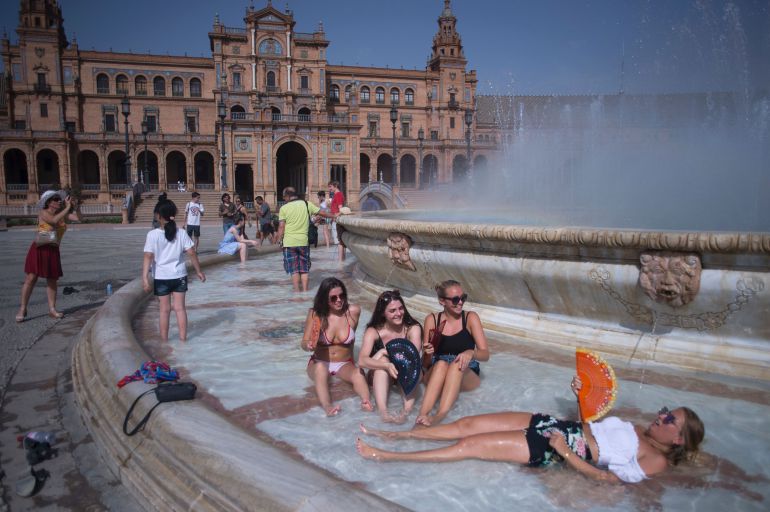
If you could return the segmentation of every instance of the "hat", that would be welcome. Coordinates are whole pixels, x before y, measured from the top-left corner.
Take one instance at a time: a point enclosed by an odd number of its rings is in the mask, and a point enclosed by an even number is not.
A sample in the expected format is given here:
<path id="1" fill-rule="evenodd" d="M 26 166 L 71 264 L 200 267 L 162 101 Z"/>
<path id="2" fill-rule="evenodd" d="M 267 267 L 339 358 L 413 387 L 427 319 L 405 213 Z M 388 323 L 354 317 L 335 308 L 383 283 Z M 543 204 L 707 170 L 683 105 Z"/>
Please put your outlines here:
<path id="1" fill-rule="evenodd" d="M 344 206 L 339 208 L 339 213 L 343 215 L 347 215 L 352 214 L 351 208 Z"/>
<path id="2" fill-rule="evenodd" d="M 54 191 L 56 190 L 49 190 L 42 194 L 40 199 L 37 204 L 37 208 L 44 208 L 46 203 L 52 196 L 58 195 L 64 201 L 67 196 L 66 192 L 62 190 Z"/>
<path id="3" fill-rule="evenodd" d="M 397 338 L 387 342 L 386 347 L 390 362 L 394 364 L 398 372 L 397 379 L 403 390 L 405 395 L 409 395 L 414 389 L 419 382 L 421 369 L 421 359 L 418 351 L 412 342 L 405 338 Z"/>

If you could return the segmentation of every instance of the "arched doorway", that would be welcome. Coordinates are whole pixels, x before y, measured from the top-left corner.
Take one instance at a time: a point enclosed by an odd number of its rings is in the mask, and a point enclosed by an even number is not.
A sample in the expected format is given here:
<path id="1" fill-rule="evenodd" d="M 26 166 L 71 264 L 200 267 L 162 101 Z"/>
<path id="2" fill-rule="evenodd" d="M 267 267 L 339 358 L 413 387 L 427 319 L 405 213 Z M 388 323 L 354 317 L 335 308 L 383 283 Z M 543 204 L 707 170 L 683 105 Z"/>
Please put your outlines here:
<path id="1" fill-rule="evenodd" d="M 482 155 L 477 155 L 473 161 L 473 166 L 474 172 L 483 172 L 487 170 L 488 163 L 486 156 Z"/>
<path id="2" fill-rule="evenodd" d="M 416 159 L 411 154 L 406 154 L 401 158 L 400 165 L 400 185 L 406 187 L 414 187 L 416 184 Z"/>
<path id="3" fill-rule="evenodd" d="M 59 162 L 58 155 L 52 150 L 48 149 L 44 149 L 37 153 L 36 164 L 37 162 L 37 173 L 40 190 L 45 190 L 51 185 L 56 185 L 61 186 L 59 171 Z"/>
<path id="4" fill-rule="evenodd" d="M 187 184 L 186 169 L 186 158 L 180 151 L 171 151 L 166 157 L 166 168 L 167 186 L 176 186 L 179 181 Z"/>
<path id="5" fill-rule="evenodd" d="M 19 190 L 28 190 L 29 186 L 29 179 L 26 155 L 19 149 L 13 148 L 6 151 L 4 155 L 4 164 L 5 180 L 8 191 Z"/>
<path id="6" fill-rule="evenodd" d="M 113 185 L 127 185 L 127 175 L 125 165 L 125 152 L 118 150 L 114 150 L 108 156 L 108 177 L 111 189 Z"/>
<path id="7" fill-rule="evenodd" d="M 78 153 L 77 161 L 78 167 L 77 180 L 83 189 L 87 189 L 98 190 L 100 182 L 99 167 L 99 160 L 98 156 L 94 151 L 88 150 L 84 150 Z"/>
<path id="8" fill-rule="evenodd" d="M 359 165 L 360 175 L 360 179 L 359 181 L 362 186 L 370 182 L 370 167 L 371 165 L 369 156 L 361 152 L 360 157 Z"/>
<path id="9" fill-rule="evenodd" d="M 423 159 L 423 163 L 422 174 L 420 180 L 422 188 L 426 188 L 438 182 L 438 160 L 436 156 L 428 154 Z"/>
<path id="10" fill-rule="evenodd" d="M 277 197 L 282 199 L 282 192 L 285 187 L 290 186 L 296 190 L 300 197 L 303 197 L 306 192 L 307 184 L 307 153 L 304 147 L 296 142 L 290 141 L 283 144 L 278 148 L 276 162 L 276 175 Z"/>
<path id="11" fill-rule="evenodd" d="M 453 182 L 457 183 L 465 180 L 468 176 L 469 172 L 468 165 L 468 161 L 464 155 L 456 155 L 453 160 Z"/>
<path id="12" fill-rule="evenodd" d="M 393 183 L 394 179 L 392 167 L 392 156 L 389 154 L 381 154 L 377 160 L 377 172 L 378 180 L 381 180 L 386 183 Z"/>
<path id="13" fill-rule="evenodd" d="M 145 185 L 149 186 L 150 189 L 159 188 L 158 159 L 154 152 L 150 150 L 148 150 L 146 155 L 147 161 L 145 166 L 145 153 L 143 150 L 138 156 L 137 161 L 138 169 L 142 174 L 145 181 Z M 147 172 L 145 177 L 145 168 Z"/>
<path id="14" fill-rule="evenodd" d="M 214 183 L 214 160 L 212 155 L 204 150 L 195 154 L 194 161 L 195 175 L 195 187 L 200 188 L 202 184 L 207 188 L 213 189 Z"/>
<path id="15" fill-rule="evenodd" d="M 253 177 L 252 166 L 248 164 L 237 164 L 234 171 L 235 175 L 235 194 L 240 195 L 242 202 L 251 202 L 254 200 L 253 189 L 254 191 L 253 182 Z"/>

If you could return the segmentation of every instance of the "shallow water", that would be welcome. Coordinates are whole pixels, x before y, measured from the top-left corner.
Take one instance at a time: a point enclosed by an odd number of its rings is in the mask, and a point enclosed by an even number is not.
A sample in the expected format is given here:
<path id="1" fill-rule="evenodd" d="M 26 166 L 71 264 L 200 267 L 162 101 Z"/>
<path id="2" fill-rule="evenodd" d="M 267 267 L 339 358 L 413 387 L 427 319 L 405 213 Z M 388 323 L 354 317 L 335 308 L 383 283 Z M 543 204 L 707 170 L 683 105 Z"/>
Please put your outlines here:
<path id="1" fill-rule="evenodd" d="M 766 428 L 770 413 L 770 384 L 648 366 L 628 366 L 625 360 L 613 362 L 621 387 L 613 413 L 643 425 L 649 423 L 660 406 L 688 405 L 698 412 L 707 426 L 704 453 L 696 464 L 677 467 L 666 476 L 633 486 L 597 485 L 567 468 L 533 469 L 508 464 L 473 461 L 440 464 L 378 463 L 359 458 L 354 445 L 361 421 L 375 428 L 385 427 L 376 414 L 360 412 L 358 400 L 347 385 L 333 385 L 332 396 L 344 409 L 338 417 L 326 418 L 317 403 L 305 369 L 309 354 L 298 348 L 303 322 L 318 282 L 332 274 L 346 281 L 352 301 L 366 297 L 349 278 L 354 257 L 344 267 L 335 260 L 336 250 L 321 248 L 312 252 L 311 293 L 293 294 L 279 254 L 249 261 L 243 270 L 235 263 L 209 270 L 206 284 L 192 279 L 188 294 L 189 342 L 179 343 L 172 314 L 171 342 L 163 346 L 157 336 L 157 301 L 149 301 L 135 321 L 136 335 L 154 357 L 161 357 L 196 381 L 209 404 L 240 425 L 300 455 L 303 459 L 347 480 L 361 482 L 368 490 L 414 510 L 498 510 L 522 507 L 540 510 L 614 510 L 647 509 L 695 510 L 767 510 L 770 506 L 770 431 Z M 462 395 L 447 420 L 471 414 L 504 410 L 540 411 L 574 418 L 575 406 L 568 384 L 574 370 L 574 357 L 571 352 L 552 351 L 517 343 L 504 342 L 490 337 L 493 358 L 482 366 L 482 385 L 478 390 Z M 399 450 L 423 449 L 439 445 L 422 441 L 389 441 L 367 438 L 375 446 Z M 357 332 L 358 346 L 371 311 L 371 302 L 362 304 L 363 311 Z M 390 393 L 391 408 L 399 405 L 398 395 Z"/>

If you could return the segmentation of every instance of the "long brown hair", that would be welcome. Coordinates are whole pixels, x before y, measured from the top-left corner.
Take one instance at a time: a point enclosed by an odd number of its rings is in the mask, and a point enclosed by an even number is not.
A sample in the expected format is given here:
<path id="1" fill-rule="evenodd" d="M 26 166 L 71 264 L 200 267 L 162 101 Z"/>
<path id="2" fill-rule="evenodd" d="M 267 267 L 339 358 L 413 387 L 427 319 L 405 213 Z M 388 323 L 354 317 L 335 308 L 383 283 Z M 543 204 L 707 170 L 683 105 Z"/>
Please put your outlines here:
<path id="1" fill-rule="evenodd" d="M 681 429 L 681 435 L 683 439 L 682 444 L 676 445 L 665 455 L 669 463 L 675 466 L 684 460 L 692 460 L 696 457 L 699 450 L 699 446 L 705 437 L 705 427 L 702 421 L 696 413 L 687 407 L 681 407 L 684 413 L 684 424 Z"/>

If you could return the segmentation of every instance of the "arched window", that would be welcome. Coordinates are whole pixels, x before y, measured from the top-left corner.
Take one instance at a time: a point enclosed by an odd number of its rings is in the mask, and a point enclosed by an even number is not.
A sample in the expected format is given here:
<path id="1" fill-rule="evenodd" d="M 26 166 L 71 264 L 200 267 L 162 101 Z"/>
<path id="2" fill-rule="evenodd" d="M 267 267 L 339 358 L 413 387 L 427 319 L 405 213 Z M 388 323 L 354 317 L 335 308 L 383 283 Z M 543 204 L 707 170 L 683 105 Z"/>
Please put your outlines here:
<path id="1" fill-rule="evenodd" d="M 340 93 L 339 86 L 335 84 L 330 87 L 330 100 L 334 103 L 339 103 L 340 97 Z"/>
<path id="2" fill-rule="evenodd" d="M 360 95 L 360 101 L 363 103 L 369 103 L 370 101 L 370 91 L 369 87 L 365 86 L 361 88 Z"/>
<path id="3" fill-rule="evenodd" d="M 384 88 L 380 87 L 377 87 L 375 93 L 375 97 L 376 103 L 380 104 L 384 104 L 385 102 L 385 92 Z"/>
<path id="4" fill-rule="evenodd" d="M 259 54 L 282 55 L 282 46 L 277 40 L 269 38 L 261 42 L 259 46 Z"/>
<path id="5" fill-rule="evenodd" d="M 135 94 L 138 96 L 147 96 L 147 81 L 146 77 L 142 76 L 137 76 L 135 79 Z"/>
<path id="6" fill-rule="evenodd" d="M 271 113 L 272 121 L 280 121 L 282 120 L 282 116 L 281 111 L 279 108 L 275 107 L 271 107 Z"/>
<path id="7" fill-rule="evenodd" d="M 405 103 L 408 105 L 414 105 L 414 92 L 412 89 L 408 88 L 405 92 Z"/>
<path id="8" fill-rule="evenodd" d="M 351 85 L 347 85 L 345 88 L 344 92 L 345 102 L 349 104 L 351 92 Z"/>
<path id="9" fill-rule="evenodd" d="M 200 79 L 196 78 L 192 78 L 190 81 L 190 97 L 202 97 L 202 88 Z"/>
<path id="10" fill-rule="evenodd" d="M 399 89 L 394 87 L 390 91 L 390 99 L 392 104 L 398 104 L 400 101 L 400 91 Z"/>
<path id="11" fill-rule="evenodd" d="M 109 82 L 109 78 L 106 74 L 100 73 L 96 78 L 97 94 L 109 94 L 110 92 Z"/>
<path id="12" fill-rule="evenodd" d="M 275 72 L 273 71 L 268 71 L 266 77 L 268 92 L 271 92 L 275 90 L 276 86 L 276 79 Z"/>
<path id="13" fill-rule="evenodd" d="M 172 96 L 179 97 L 184 96 L 184 83 L 182 79 L 178 77 L 172 78 Z"/>
<path id="14" fill-rule="evenodd" d="M 298 114 L 298 120 L 301 122 L 309 122 L 311 117 L 311 113 L 310 109 L 306 107 L 303 107 L 299 109 Z"/>
<path id="15" fill-rule="evenodd" d="M 154 96 L 165 96 L 166 93 L 165 88 L 165 79 L 159 76 L 153 79 L 153 84 Z"/>
<path id="16" fill-rule="evenodd" d="M 129 91 L 128 84 L 128 79 L 126 75 L 121 74 L 116 77 L 116 94 L 121 95 L 127 95 Z"/>

